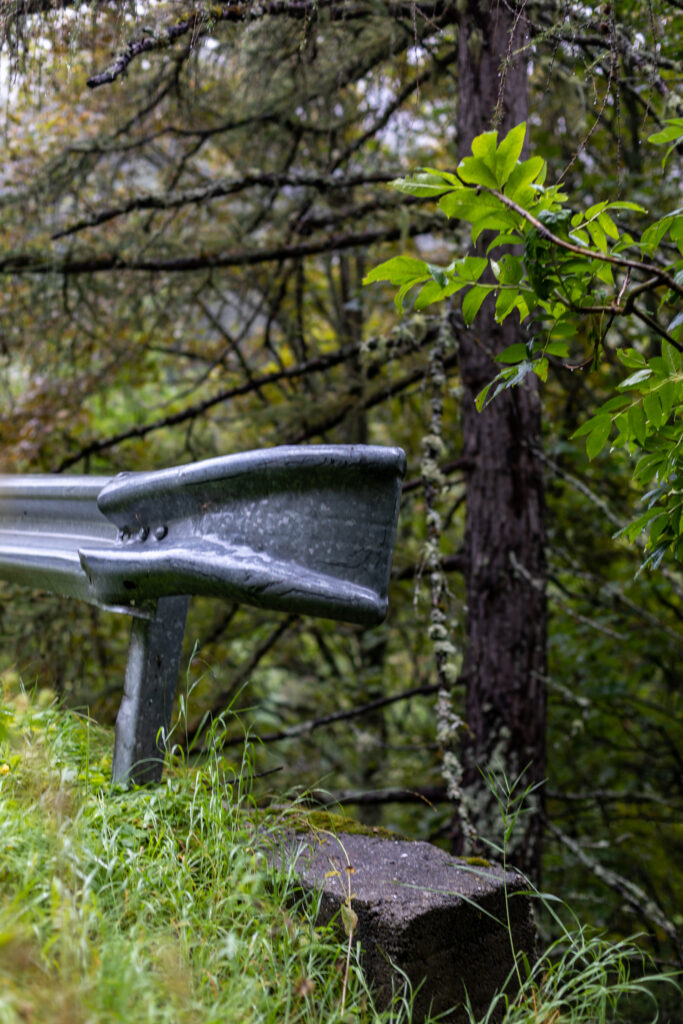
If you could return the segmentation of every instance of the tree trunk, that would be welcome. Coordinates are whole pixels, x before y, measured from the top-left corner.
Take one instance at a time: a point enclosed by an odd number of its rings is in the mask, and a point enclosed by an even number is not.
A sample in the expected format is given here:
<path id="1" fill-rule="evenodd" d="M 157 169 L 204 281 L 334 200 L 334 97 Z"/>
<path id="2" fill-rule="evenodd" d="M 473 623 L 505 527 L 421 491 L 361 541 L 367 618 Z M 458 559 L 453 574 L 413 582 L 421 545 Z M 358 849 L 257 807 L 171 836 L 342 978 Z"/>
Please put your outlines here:
<path id="1" fill-rule="evenodd" d="M 463 389 L 462 419 L 465 456 L 469 463 L 464 559 L 467 600 L 467 642 L 461 680 L 466 684 L 466 720 L 468 729 L 463 752 L 463 794 L 475 833 L 498 844 L 503 834 L 497 805 L 480 772 L 492 772 L 512 783 L 524 772 L 524 785 L 541 782 L 545 773 L 545 716 L 546 628 L 543 473 L 538 451 L 540 444 L 540 406 L 537 377 L 497 397 L 481 414 L 475 410 L 474 398 L 499 369 L 492 357 L 512 343 L 528 339 L 515 313 L 501 325 L 495 323 L 493 303 L 485 303 L 471 330 L 454 321 Z M 529 116 L 526 59 L 513 57 L 525 40 L 511 7 L 468 0 L 460 21 L 458 130 L 461 156 L 468 153 L 474 136 L 495 126 L 502 135 Z M 526 800 L 526 813 L 520 818 L 508 851 L 510 859 L 537 881 L 540 875 L 542 790 Z M 464 846 L 460 817 L 455 817 L 453 830 L 456 849 Z"/>

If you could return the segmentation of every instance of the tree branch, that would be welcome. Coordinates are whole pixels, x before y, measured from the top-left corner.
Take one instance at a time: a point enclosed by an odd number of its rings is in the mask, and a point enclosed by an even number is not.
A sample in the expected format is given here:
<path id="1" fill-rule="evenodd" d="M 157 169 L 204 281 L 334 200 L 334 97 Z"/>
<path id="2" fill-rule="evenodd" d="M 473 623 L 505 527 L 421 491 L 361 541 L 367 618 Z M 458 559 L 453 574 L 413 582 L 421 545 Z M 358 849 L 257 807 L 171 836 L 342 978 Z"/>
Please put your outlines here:
<path id="1" fill-rule="evenodd" d="M 277 625 L 237 671 L 232 678 L 230 688 L 216 696 L 210 709 L 205 712 L 198 727 L 192 730 L 187 730 L 185 737 L 185 742 L 188 748 L 192 746 L 193 742 L 210 727 L 212 720 L 232 704 L 239 692 L 263 659 L 289 629 L 299 620 L 299 616 L 295 614 L 289 614 L 281 621 Z"/>
<path id="2" fill-rule="evenodd" d="M 84 446 L 77 452 L 63 459 L 55 468 L 54 472 L 62 472 L 88 457 L 113 447 L 125 441 L 142 438 L 158 430 L 176 425 L 193 419 L 217 405 L 287 379 L 291 379 L 313 372 L 321 372 L 334 367 L 357 355 L 358 345 L 348 345 L 329 355 L 316 357 L 294 366 L 262 375 L 235 387 L 224 390 L 202 401 L 161 419 L 130 428 L 110 437 L 93 441 Z"/>
<path id="3" fill-rule="evenodd" d="M 353 4 L 339 0 L 265 0 L 258 4 L 236 2 L 220 5 L 212 5 L 211 9 L 196 12 L 183 20 L 128 42 L 107 68 L 87 80 L 88 87 L 92 89 L 111 83 L 125 73 L 132 61 L 143 54 L 168 48 L 183 36 L 191 32 L 195 40 L 207 35 L 219 23 L 250 22 L 267 17 L 284 17 L 290 20 L 314 20 L 322 9 L 332 21 L 347 21 L 370 18 L 378 14 L 372 2 Z M 395 17 L 408 17 L 414 24 L 417 13 L 430 25 L 437 19 L 445 14 L 448 18 L 451 5 L 445 0 L 436 0 L 430 3 L 416 3 L 411 0 L 386 4 L 386 12 Z"/>
<path id="4" fill-rule="evenodd" d="M 450 802 L 445 786 L 435 785 L 410 789 L 395 787 L 369 791 L 349 790 L 344 790 L 333 792 L 315 789 L 305 794 L 316 805 L 329 806 L 339 804 L 350 804 L 364 806 L 371 806 L 389 803 L 424 803 L 428 805 Z"/>
<path id="5" fill-rule="evenodd" d="M 577 245 L 555 234 L 535 216 L 497 189 L 486 189 L 504 205 L 516 213 L 537 230 L 540 237 L 549 242 L 567 251 L 585 258 L 598 260 L 625 269 L 634 269 L 648 274 L 657 279 L 660 285 L 665 286 L 683 297 L 683 284 L 680 284 L 663 269 L 654 264 L 629 259 L 602 252 Z M 468 189 L 473 187 L 463 183 Z"/>
<path id="6" fill-rule="evenodd" d="M 680 951 L 681 943 L 675 926 L 665 915 L 661 909 L 648 894 L 632 882 L 600 864 L 597 860 L 589 856 L 579 843 L 546 819 L 545 825 L 556 839 L 571 851 L 578 860 L 597 878 L 615 892 L 644 919 L 650 921 L 665 932 Z"/>
<path id="7" fill-rule="evenodd" d="M 158 430 L 193 420 L 210 409 L 234 398 L 245 396 L 268 385 L 318 372 L 324 372 L 358 356 L 360 351 L 372 351 L 378 344 L 378 339 L 371 339 L 364 343 L 348 345 L 326 355 L 317 356 L 291 367 L 283 368 L 255 377 L 248 381 L 217 393 L 202 401 L 150 423 L 135 426 L 110 437 L 89 442 L 73 454 L 66 457 L 55 467 L 54 472 L 62 472 L 86 458 L 129 440 L 142 438 Z M 392 394 L 420 378 L 422 370 L 392 385 Z M 388 356 L 384 353 L 378 363 L 371 365 L 368 371 L 369 378 L 386 365 Z M 368 407 L 377 403 L 390 393 L 386 389 L 367 400 Z M 412 348 L 419 348 L 430 336 L 428 331 L 419 342 L 413 344 Z M 405 345 L 400 342 L 396 347 L 397 354 L 405 351 Z M 343 419 L 348 412 L 346 408 L 338 419 Z"/>
<path id="8" fill-rule="evenodd" d="M 50 256 L 34 256 L 30 254 L 13 254 L 0 261 L 0 274 L 30 274 L 75 276 L 115 271 L 189 273 L 209 269 L 221 269 L 238 266 L 255 266 L 263 263 L 305 258 L 310 256 L 353 248 L 365 248 L 378 242 L 396 241 L 405 234 L 399 226 L 327 237 L 317 241 L 257 250 L 232 250 L 172 258 L 128 259 L 117 254 L 85 256 L 60 260 Z M 442 225 L 442 220 L 435 217 L 410 226 L 406 234 L 411 237 L 429 232 Z"/>
<path id="9" fill-rule="evenodd" d="M 392 696 L 382 697 L 347 710 L 339 711 L 300 723 L 280 731 L 259 736 L 246 736 L 247 741 L 253 742 L 268 743 L 291 739 L 309 735 L 320 727 L 342 721 L 347 721 L 364 715 L 398 702 L 411 699 L 416 696 L 425 696 L 435 694 L 438 690 L 440 685 L 435 683 L 409 689 Z M 225 740 L 224 746 L 242 745 L 245 741 L 245 736 L 240 736 Z"/>
<path id="10" fill-rule="evenodd" d="M 89 228 L 96 227 L 122 216 L 135 212 L 147 210 L 172 210 L 236 194 L 254 187 L 279 188 L 287 187 L 302 188 L 312 188 L 322 192 L 388 182 L 396 177 L 396 172 L 380 172 L 372 174 L 354 175 L 348 178 L 336 176 L 296 174 L 263 173 L 247 175 L 242 178 L 215 182 L 208 186 L 176 194 L 150 194 L 136 197 L 119 206 L 98 212 L 52 234 L 50 239 L 57 240 Z"/>

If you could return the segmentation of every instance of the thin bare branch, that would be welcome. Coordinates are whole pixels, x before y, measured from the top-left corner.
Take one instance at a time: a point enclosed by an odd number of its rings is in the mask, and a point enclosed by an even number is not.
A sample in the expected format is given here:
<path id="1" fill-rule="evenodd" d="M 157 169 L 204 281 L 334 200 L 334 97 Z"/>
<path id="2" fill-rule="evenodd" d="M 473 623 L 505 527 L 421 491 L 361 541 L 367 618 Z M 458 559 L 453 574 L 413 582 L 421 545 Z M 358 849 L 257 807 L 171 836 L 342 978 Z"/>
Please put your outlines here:
<path id="1" fill-rule="evenodd" d="M 212 6 L 210 10 L 201 10 L 174 24 L 166 25 L 153 32 L 129 41 L 107 68 L 87 80 L 87 85 L 92 89 L 111 83 L 125 73 L 132 62 L 141 55 L 168 48 L 182 37 L 191 32 L 194 42 L 212 32 L 217 24 L 255 21 L 267 17 L 301 21 L 315 19 L 323 9 L 331 21 L 349 21 L 360 18 L 367 19 L 377 15 L 376 6 L 370 2 L 354 4 L 337 0 L 266 0 L 257 5 L 237 2 Z M 410 17 L 419 11 L 427 24 L 432 25 L 437 18 L 452 17 L 449 7 L 454 6 L 444 0 L 428 3 L 416 3 L 412 0 L 386 4 L 387 13 L 396 17 Z"/>
<path id="2" fill-rule="evenodd" d="M 246 738 L 264 743 L 276 742 L 310 735 L 314 731 L 324 726 L 342 721 L 346 721 L 359 717 L 395 703 L 411 699 L 416 696 L 426 696 L 434 694 L 439 689 L 438 684 L 430 684 L 411 688 L 393 696 L 382 697 L 347 710 L 338 711 L 309 720 L 279 731 L 257 737 L 251 736 Z M 246 737 L 242 736 L 226 741 L 225 746 L 243 744 Z"/>
<path id="3" fill-rule="evenodd" d="M 395 241 L 407 234 L 411 237 L 429 232 L 442 225 L 441 218 L 431 217 L 414 224 L 404 233 L 400 227 L 391 227 L 327 237 L 319 240 L 291 245 L 276 246 L 270 249 L 219 251 L 172 258 L 127 258 L 116 253 L 84 255 L 79 257 L 59 259 L 50 254 L 35 255 L 28 253 L 13 254 L 0 261 L 0 274 L 27 274 L 75 276 L 116 271 L 186 273 L 239 266 L 253 266 L 265 263 L 296 259 L 353 248 L 364 248 L 379 242 Z"/>
<path id="4" fill-rule="evenodd" d="M 52 234 L 52 240 L 57 240 L 89 228 L 95 227 L 131 213 L 147 210 L 171 210 L 202 203 L 236 194 L 255 187 L 278 188 L 309 188 L 324 192 L 336 189 L 345 189 L 372 184 L 387 183 L 397 176 L 398 171 L 369 174 L 353 175 L 348 177 L 299 174 L 260 173 L 247 175 L 237 179 L 229 179 L 213 182 L 208 186 L 179 193 L 150 194 L 138 196 L 118 206 L 100 211 Z"/>

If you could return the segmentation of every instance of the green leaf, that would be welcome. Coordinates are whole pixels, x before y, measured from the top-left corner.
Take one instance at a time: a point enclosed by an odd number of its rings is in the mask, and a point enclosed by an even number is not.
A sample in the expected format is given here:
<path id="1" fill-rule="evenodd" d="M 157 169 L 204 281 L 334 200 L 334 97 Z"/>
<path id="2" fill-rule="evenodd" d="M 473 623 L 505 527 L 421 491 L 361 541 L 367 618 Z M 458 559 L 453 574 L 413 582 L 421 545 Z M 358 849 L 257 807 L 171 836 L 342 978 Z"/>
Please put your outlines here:
<path id="1" fill-rule="evenodd" d="M 549 365 L 548 360 L 544 358 L 542 358 L 534 362 L 533 367 L 534 373 L 544 382 L 548 381 L 547 380 Z"/>
<path id="2" fill-rule="evenodd" d="M 647 432 L 646 420 L 642 405 L 639 403 L 632 406 L 628 411 L 628 424 L 632 435 L 641 446 L 645 443 Z"/>
<path id="3" fill-rule="evenodd" d="M 631 396 L 625 395 L 617 395 L 608 400 L 601 406 L 600 411 L 602 413 L 612 413 L 616 410 L 624 409 L 626 406 L 630 407 L 632 400 Z"/>
<path id="4" fill-rule="evenodd" d="M 596 267 L 594 263 L 595 275 L 599 281 L 600 280 L 610 286 L 614 286 L 614 276 L 612 268 L 609 263 L 603 262 Z"/>
<path id="5" fill-rule="evenodd" d="M 612 418 L 608 415 L 599 415 L 594 418 L 594 426 L 586 441 L 586 451 L 588 459 L 591 460 L 596 457 L 603 448 L 609 436 L 612 426 Z"/>
<path id="6" fill-rule="evenodd" d="M 579 438 L 588 434 L 591 433 L 595 426 L 596 417 L 591 417 L 572 433 L 571 437 L 572 439 Z"/>
<path id="7" fill-rule="evenodd" d="M 601 212 L 598 216 L 598 222 L 606 235 L 613 239 L 619 239 L 619 232 L 616 225 L 607 212 Z"/>
<path id="8" fill-rule="evenodd" d="M 491 291 L 495 290 L 495 286 L 491 285 L 476 285 L 469 290 L 463 299 L 462 304 L 462 312 L 466 325 L 470 326 L 473 322 L 484 300 Z"/>
<path id="9" fill-rule="evenodd" d="M 634 368 L 645 367 L 647 364 L 645 357 L 638 351 L 632 348 L 622 349 L 617 350 L 617 356 L 622 364 L 630 368 Z"/>
<path id="10" fill-rule="evenodd" d="M 642 513 L 626 526 L 618 531 L 613 536 L 615 539 L 624 537 L 632 543 L 637 537 L 658 514 L 658 510 L 653 508 L 649 508 Z"/>
<path id="11" fill-rule="evenodd" d="M 423 166 L 417 169 L 421 173 L 443 178 L 446 182 L 455 187 L 459 187 L 460 183 L 456 174 L 432 167 L 428 166 Z"/>
<path id="12" fill-rule="evenodd" d="M 523 241 L 522 236 L 514 233 L 509 233 L 496 235 L 488 245 L 486 251 L 488 255 L 493 249 L 505 246 L 520 245 Z"/>
<path id="13" fill-rule="evenodd" d="M 648 540 L 650 545 L 655 545 L 669 524 L 669 516 L 665 511 L 653 518 L 650 523 L 649 536 Z"/>
<path id="14" fill-rule="evenodd" d="M 520 156 L 523 148 L 526 132 L 526 123 L 522 122 L 510 130 L 500 144 L 495 154 L 495 171 L 498 184 L 501 188 L 506 183 Z"/>
<path id="15" fill-rule="evenodd" d="M 613 422 L 618 432 L 617 438 L 613 441 L 613 447 L 628 446 L 631 440 L 631 433 L 629 425 L 628 414 L 621 412 L 613 417 Z"/>
<path id="16" fill-rule="evenodd" d="M 466 287 L 467 283 L 459 280 L 454 280 L 444 286 L 440 286 L 436 281 L 432 280 L 426 283 L 422 288 L 414 304 L 415 311 L 419 311 L 431 304 L 449 297 Z"/>
<path id="17" fill-rule="evenodd" d="M 569 346 L 565 341 L 561 341 L 549 341 L 544 347 L 544 352 L 548 355 L 555 356 L 561 358 L 567 358 L 569 355 Z"/>
<path id="18" fill-rule="evenodd" d="M 632 211 L 644 214 L 648 211 L 641 205 L 637 203 L 629 201 L 617 201 L 615 202 L 609 202 L 605 208 L 611 210 L 615 209 L 620 210 L 620 209 Z"/>
<path id="19" fill-rule="evenodd" d="M 670 143 L 661 163 L 663 169 L 667 162 L 669 157 L 678 144 L 679 140 L 683 138 L 683 119 L 679 118 L 667 119 L 665 128 L 651 136 L 647 140 L 657 145 Z"/>
<path id="20" fill-rule="evenodd" d="M 551 326 L 550 335 L 553 338 L 568 338 L 575 337 L 577 333 L 577 325 L 572 319 L 563 320 L 558 321 Z"/>
<path id="21" fill-rule="evenodd" d="M 520 362 L 526 358 L 528 354 L 526 345 L 522 343 L 514 343 L 506 348 L 495 357 L 496 361 L 505 364 L 515 364 Z"/>
<path id="22" fill-rule="evenodd" d="M 591 237 L 595 245 L 601 252 L 606 253 L 608 248 L 606 234 L 598 221 L 592 221 L 587 226 Z"/>
<path id="23" fill-rule="evenodd" d="M 432 278 L 439 286 L 443 288 L 447 286 L 449 281 L 445 268 L 427 263 L 427 268 Z"/>
<path id="24" fill-rule="evenodd" d="M 662 355 L 667 363 L 672 373 L 680 371 L 682 363 L 682 357 L 680 352 L 675 347 L 665 340 L 664 340 L 661 347 Z"/>
<path id="25" fill-rule="evenodd" d="M 669 333 L 673 335 L 683 324 L 683 311 L 681 311 L 673 318 L 669 324 L 667 329 Z"/>
<path id="26" fill-rule="evenodd" d="M 666 127 L 648 137 L 647 141 L 655 145 L 664 144 L 683 137 L 683 118 L 666 119 Z"/>
<path id="27" fill-rule="evenodd" d="M 661 402 L 664 422 L 668 420 L 672 412 L 674 407 L 679 399 L 679 389 L 673 381 L 667 380 L 659 387 L 657 393 Z"/>
<path id="28" fill-rule="evenodd" d="M 476 185 L 482 185 L 489 188 L 496 189 L 498 184 L 494 171 L 486 164 L 482 158 L 474 156 L 464 158 L 458 169 L 459 175 L 463 181 Z"/>
<path id="29" fill-rule="evenodd" d="M 438 205 L 447 217 L 472 222 L 503 208 L 500 199 L 488 192 L 477 193 L 476 189 L 463 186 L 461 188 L 452 190 L 440 198 Z"/>
<path id="30" fill-rule="evenodd" d="M 585 212 L 585 216 L 588 221 L 596 217 L 607 207 L 608 203 L 605 199 L 590 206 Z"/>
<path id="31" fill-rule="evenodd" d="M 661 403 L 657 392 L 653 391 L 645 395 L 642 402 L 645 414 L 650 423 L 656 428 L 660 428 L 665 420 Z"/>
<path id="32" fill-rule="evenodd" d="M 475 406 L 480 413 L 498 394 L 519 384 L 529 373 L 534 371 L 535 363 L 525 359 L 524 362 L 505 368 L 488 384 L 482 390 L 475 399 Z"/>
<path id="33" fill-rule="evenodd" d="M 664 358 L 654 356 L 648 362 L 648 366 L 653 371 L 653 375 L 661 379 L 668 379 L 670 373 L 669 368 Z"/>
<path id="34" fill-rule="evenodd" d="M 475 407 L 480 413 L 487 403 L 487 397 L 497 378 L 495 378 L 485 386 L 477 395 L 475 399 Z"/>
<path id="35" fill-rule="evenodd" d="M 425 261 L 402 255 L 388 260 L 369 271 L 363 280 L 363 285 L 379 281 L 388 281 L 399 288 L 394 298 L 394 304 L 399 315 L 403 310 L 403 303 L 407 294 L 415 285 L 428 280 L 432 277 L 428 265 Z"/>
<path id="36" fill-rule="evenodd" d="M 659 246 L 662 239 L 671 226 L 671 216 L 667 215 L 649 226 L 643 233 L 640 240 L 641 248 L 651 255 Z"/>
<path id="37" fill-rule="evenodd" d="M 409 177 L 396 179 L 390 182 L 390 187 L 402 193 L 418 197 L 431 197 L 435 198 L 454 189 L 462 189 L 462 186 L 452 174 L 448 176 L 452 181 L 445 180 L 445 175 L 433 172 L 420 172 Z"/>
<path id="38" fill-rule="evenodd" d="M 488 262 L 485 258 L 481 257 L 466 256 L 454 265 L 455 270 L 460 278 L 464 281 L 475 283 L 480 278 L 488 266 Z"/>
<path id="39" fill-rule="evenodd" d="M 652 376 L 652 370 L 648 367 L 636 371 L 618 385 L 619 389 L 634 387 L 648 379 Z"/>
<path id="40" fill-rule="evenodd" d="M 508 315 L 517 307 L 517 302 L 519 295 L 515 289 L 504 289 L 499 292 L 496 303 L 495 312 L 495 320 L 499 323 L 503 322 Z M 516 362 L 518 360 L 503 360 L 499 357 L 495 357 L 501 361 L 512 361 Z M 519 345 L 523 349 L 525 354 L 525 346 Z M 517 346 L 510 346 L 511 349 Z M 509 348 L 504 351 L 508 352 Z"/>
<path id="41" fill-rule="evenodd" d="M 394 297 L 394 305 L 396 310 L 399 315 L 402 314 L 404 306 L 404 300 L 408 294 L 417 283 L 419 283 L 419 280 L 410 280 L 401 286 L 396 293 Z"/>
<path id="42" fill-rule="evenodd" d="M 576 230 L 569 233 L 568 238 L 577 245 L 588 247 L 590 243 L 589 237 L 586 231 L 582 229 L 583 230 Z"/>
<path id="43" fill-rule="evenodd" d="M 428 264 L 422 260 L 400 254 L 380 264 L 369 271 L 362 280 L 364 285 L 378 281 L 387 281 L 394 285 L 400 285 L 411 281 L 415 283 L 430 276 Z"/>
<path id="44" fill-rule="evenodd" d="M 485 216 L 473 222 L 471 232 L 472 241 L 475 245 L 481 233 L 485 230 L 491 230 L 496 231 L 502 234 L 514 232 L 517 226 L 518 220 L 513 214 L 508 211 L 501 209 L 489 213 Z"/>
<path id="45" fill-rule="evenodd" d="M 474 157 L 482 159 L 492 170 L 495 168 L 495 160 L 497 141 L 497 131 L 489 131 L 476 136 L 473 140 L 471 150 Z"/>
<path id="46" fill-rule="evenodd" d="M 646 454 L 639 459 L 634 469 L 634 478 L 640 485 L 649 483 L 662 467 L 666 461 L 661 452 L 655 452 Z"/>
<path id="47" fill-rule="evenodd" d="M 529 186 L 545 169 L 545 162 L 541 156 L 534 156 L 514 166 L 505 185 L 504 192 L 511 199 L 518 202 L 522 205 L 527 205 L 523 201 L 529 191 L 529 198 L 533 193 Z"/>
<path id="48" fill-rule="evenodd" d="M 496 276 L 502 285 L 518 285 L 524 275 L 524 268 L 522 260 L 520 258 L 509 253 L 505 253 L 497 264 L 498 268 Z"/>

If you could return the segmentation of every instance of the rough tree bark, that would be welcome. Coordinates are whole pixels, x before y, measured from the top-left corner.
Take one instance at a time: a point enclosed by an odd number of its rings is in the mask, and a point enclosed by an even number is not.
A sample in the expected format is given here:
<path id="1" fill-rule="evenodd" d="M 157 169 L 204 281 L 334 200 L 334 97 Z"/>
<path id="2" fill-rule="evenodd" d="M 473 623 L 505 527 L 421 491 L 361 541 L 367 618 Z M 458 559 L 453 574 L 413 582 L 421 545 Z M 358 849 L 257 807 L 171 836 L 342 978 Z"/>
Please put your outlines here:
<path id="1" fill-rule="evenodd" d="M 499 369 L 491 358 L 510 344 L 526 339 L 515 315 L 496 325 L 493 304 L 484 305 L 471 330 L 455 323 L 463 389 L 462 410 L 465 456 L 471 468 L 468 474 L 464 566 L 467 600 L 467 640 L 461 679 L 466 685 L 467 737 L 464 744 L 464 796 L 475 832 L 484 838 L 500 842 L 500 821 L 495 801 L 483 782 L 480 770 L 503 771 L 510 782 L 525 770 L 526 785 L 542 781 L 545 773 L 545 715 L 546 627 L 543 475 L 538 450 L 540 443 L 540 406 L 537 378 L 498 397 L 480 414 L 475 409 L 474 398 Z M 515 56 L 525 37 L 513 8 L 480 0 L 467 0 L 460 19 L 458 132 L 461 156 L 470 152 L 473 137 L 496 126 L 501 135 L 528 117 L 527 58 Z M 534 878 L 540 877 L 542 829 L 542 789 L 532 797 L 511 842 L 511 859 Z M 454 845 L 457 849 L 463 842 L 459 817 L 454 819 Z"/>

